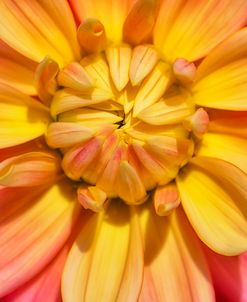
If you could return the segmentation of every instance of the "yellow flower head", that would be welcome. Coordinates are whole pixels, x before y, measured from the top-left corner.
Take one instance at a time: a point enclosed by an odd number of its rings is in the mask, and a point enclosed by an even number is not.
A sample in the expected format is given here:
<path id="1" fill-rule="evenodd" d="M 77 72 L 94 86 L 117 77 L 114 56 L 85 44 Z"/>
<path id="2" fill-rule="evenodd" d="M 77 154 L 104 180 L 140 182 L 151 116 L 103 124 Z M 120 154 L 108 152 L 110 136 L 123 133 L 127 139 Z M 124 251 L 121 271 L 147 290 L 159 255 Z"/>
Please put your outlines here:
<path id="1" fill-rule="evenodd" d="M 226 292 L 217 278 L 216 266 L 231 288 L 240 286 L 226 276 L 222 267 L 228 266 L 229 274 L 237 265 L 234 259 L 229 262 L 214 252 L 227 256 L 235 256 L 247 251 L 247 112 L 247 31 L 246 27 L 247 5 L 246 0 L 60 0 L 1 0 L 0 6 L 0 220 L 0 296 L 8 301 L 33 301 L 40 290 L 38 301 L 57 301 L 62 273 L 62 298 L 64 302 L 165 301 L 214 301 L 215 293 L 235 302 L 237 295 L 233 290 Z M 53 281 L 55 290 L 48 288 Z"/>

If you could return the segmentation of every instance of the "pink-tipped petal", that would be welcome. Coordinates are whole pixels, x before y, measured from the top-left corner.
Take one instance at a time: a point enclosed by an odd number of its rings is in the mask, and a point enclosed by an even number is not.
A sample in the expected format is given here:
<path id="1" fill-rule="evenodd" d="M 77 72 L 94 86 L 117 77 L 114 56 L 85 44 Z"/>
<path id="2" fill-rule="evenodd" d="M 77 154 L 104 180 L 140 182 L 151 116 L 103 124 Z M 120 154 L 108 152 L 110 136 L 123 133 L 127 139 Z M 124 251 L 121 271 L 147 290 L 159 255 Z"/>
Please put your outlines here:
<path id="1" fill-rule="evenodd" d="M 0 239 L 0 297 L 4 296 L 16 289 L 31 279 L 45 267 L 57 253 L 65 243 L 70 235 L 75 222 L 81 209 L 76 201 L 75 193 L 70 183 L 62 181 L 56 185 L 54 185 L 48 190 L 32 190 L 23 196 L 15 198 L 15 193 L 11 202 L 11 206 L 5 203 L 0 213 L 0 231 L 2 235 Z"/>

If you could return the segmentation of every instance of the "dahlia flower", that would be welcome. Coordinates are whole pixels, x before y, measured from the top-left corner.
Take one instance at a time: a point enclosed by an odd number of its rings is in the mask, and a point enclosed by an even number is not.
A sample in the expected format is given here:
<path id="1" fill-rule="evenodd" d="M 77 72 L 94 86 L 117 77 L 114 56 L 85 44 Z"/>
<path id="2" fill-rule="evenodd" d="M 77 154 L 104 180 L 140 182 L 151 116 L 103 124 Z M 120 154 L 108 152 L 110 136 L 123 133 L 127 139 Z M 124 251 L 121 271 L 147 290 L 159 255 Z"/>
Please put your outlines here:
<path id="1" fill-rule="evenodd" d="M 0 36 L 1 40 L 0 91 L 0 301 L 30 302 L 131 301 L 175 301 L 247 301 L 246 275 L 247 271 L 247 187 L 247 27 L 247 0 L 91 0 L 0 0 Z"/>

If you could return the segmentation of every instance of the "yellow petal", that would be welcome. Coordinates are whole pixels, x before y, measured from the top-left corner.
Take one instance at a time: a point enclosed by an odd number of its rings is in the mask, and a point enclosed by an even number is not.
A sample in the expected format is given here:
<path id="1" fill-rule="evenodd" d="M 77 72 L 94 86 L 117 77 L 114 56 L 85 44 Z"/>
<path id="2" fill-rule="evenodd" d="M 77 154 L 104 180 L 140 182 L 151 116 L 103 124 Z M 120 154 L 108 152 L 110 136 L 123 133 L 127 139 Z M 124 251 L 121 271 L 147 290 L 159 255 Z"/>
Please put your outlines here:
<path id="1" fill-rule="evenodd" d="M 93 87 L 93 83 L 89 76 L 84 69 L 79 63 L 73 62 L 65 67 L 62 71 L 59 72 L 57 79 L 59 85 L 77 90 L 81 90 L 83 91 L 88 90 Z"/>
<path id="2" fill-rule="evenodd" d="M 46 137 L 47 144 L 53 148 L 64 148 L 71 147 L 75 145 L 86 141 L 92 138 L 93 134 L 92 130 L 79 124 L 73 123 L 54 122 L 54 123 L 49 124 L 49 126 L 47 130 Z"/>
<path id="3" fill-rule="evenodd" d="M 47 124 L 50 119 L 48 109 L 39 102 L 4 84 L 0 84 L 0 105 L 1 109 L 0 114 L 0 126 L 1 130 L 0 141 L 0 148 L 4 148 L 20 144 L 26 142 L 42 135 L 46 130 Z"/>
<path id="4" fill-rule="evenodd" d="M 170 66 L 160 60 L 150 74 L 143 82 L 140 87 L 135 99 L 135 103 L 133 113 L 134 118 L 142 111 L 159 100 L 162 96 L 166 90 L 170 83 L 171 79 L 171 73 Z"/>
<path id="5" fill-rule="evenodd" d="M 158 57 L 158 52 L 150 45 L 141 45 L 134 48 L 131 60 L 130 66 L 129 77 L 130 75 L 130 80 L 133 86 L 138 85 L 139 85 L 142 80 L 150 73 L 158 61 L 159 55 Z"/>
<path id="6" fill-rule="evenodd" d="M 196 60 L 206 55 L 218 44 L 245 24 L 247 4 L 245 0 L 214 0 L 205 2 L 204 0 L 190 0 L 185 2 L 182 0 L 174 1 L 166 0 L 162 2 L 156 25 L 154 31 L 154 43 L 157 48 L 162 51 L 166 59 L 173 62 L 178 58 L 184 58 L 190 61 Z"/>
<path id="7" fill-rule="evenodd" d="M 69 122 L 79 122 L 86 126 L 87 122 L 96 123 L 94 124 L 99 123 L 103 125 L 115 123 L 119 122 L 123 119 L 122 117 L 110 112 L 93 109 L 87 108 L 83 108 L 85 109 L 78 109 L 69 111 L 61 114 L 59 118 L 60 121 Z"/>
<path id="8" fill-rule="evenodd" d="M 247 158 L 246 153 L 247 147 L 247 143 L 246 139 L 239 137 L 231 135 L 223 134 L 212 133 L 208 133 L 204 135 L 202 140 L 198 146 L 197 145 L 196 155 L 201 156 L 205 156 L 218 158 L 229 162 L 235 165 L 242 170 L 247 173 Z"/>
<path id="9" fill-rule="evenodd" d="M 11 200 L 11 207 L 8 206 L 1 209 L 0 220 L 0 227 L 2 235 L 0 239 L 0 278 L 1 282 L 0 293 L 1 297 L 7 294 L 28 281 L 44 268 L 55 256 L 67 240 L 71 233 L 72 228 L 79 214 L 79 209 L 78 204 L 74 201 L 75 195 L 70 183 L 62 182 L 46 191 L 42 190 L 32 190 L 25 194 L 17 196 Z"/>
<path id="10" fill-rule="evenodd" d="M 137 204 L 142 201 L 145 197 L 146 196 L 146 192 L 143 183 L 135 169 L 126 161 L 122 161 L 119 166 L 119 167 L 116 184 L 117 190 L 119 197 L 125 201 L 130 204 Z"/>
<path id="11" fill-rule="evenodd" d="M 122 29 L 124 22 L 129 10 L 132 5 L 132 1 L 126 0 L 106 0 L 108 1 L 96 0 L 87 1 L 81 0 L 72 0 L 70 1 L 75 13 L 81 22 L 89 18 L 100 20 L 105 27 L 107 39 L 116 43 L 122 42 Z"/>
<path id="12" fill-rule="evenodd" d="M 148 107 L 142 111 L 138 114 L 138 118 L 147 123 L 154 125 L 167 125 L 181 122 L 188 116 L 194 112 L 194 106 L 188 97 L 179 94 L 175 95 L 169 97 L 163 98 L 154 104 Z"/>
<path id="13" fill-rule="evenodd" d="M 77 37 L 81 47 L 84 52 L 89 54 L 92 53 L 97 53 L 102 51 L 106 49 L 107 44 L 107 40 L 104 27 L 102 23 L 98 20 L 94 19 L 87 19 L 78 27 Z"/>
<path id="14" fill-rule="evenodd" d="M 9 59 L 1 58 L 0 61 L 0 82 L 4 83 L 16 89 L 17 89 L 26 94 L 33 95 L 37 93 L 33 84 L 34 78 L 34 70 L 30 69 L 27 67 L 10 60 Z"/>
<path id="15" fill-rule="evenodd" d="M 52 154 L 41 152 L 30 152 L 14 157 L 9 157 L 9 158 L 0 163 L 0 185 L 8 187 L 31 186 L 41 185 L 54 182 L 55 178 L 60 170 L 60 163 L 59 159 Z"/>
<path id="16" fill-rule="evenodd" d="M 54 97 L 51 103 L 50 109 L 51 113 L 54 117 L 59 114 L 70 110 L 82 107 L 90 106 L 91 105 L 101 103 L 111 98 L 111 95 L 105 91 L 97 88 L 88 91 L 80 92 L 66 88 L 58 91 L 57 92 Z"/>
<path id="17" fill-rule="evenodd" d="M 242 29 L 223 42 L 211 52 L 209 56 L 205 59 L 199 67 L 196 82 L 193 88 L 193 97 L 196 104 L 207 107 L 231 110 L 246 110 L 247 108 L 246 102 L 247 94 L 247 84 L 246 77 L 247 73 L 246 71 L 247 61 L 246 57 L 247 53 L 247 29 Z"/>
<path id="18" fill-rule="evenodd" d="M 89 75 L 95 82 L 95 87 L 100 89 L 106 91 L 110 97 L 108 98 L 114 98 L 114 94 L 111 80 L 110 71 L 108 66 L 103 55 L 90 55 L 92 56 L 87 56 L 79 62 L 84 68 Z"/>
<path id="19" fill-rule="evenodd" d="M 180 208 L 174 211 L 170 217 L 158 217 L 154 211 L 148 206 L 141 214 L 142 231 L 145 249 L 145 258 L 144 277 L 139 300 L 144 302 L 155 301 L 159 302 L 170 301 L 182 302 L 187 301 L 199 301 L 210 302 L 214 301 L 214 291 L 209 270 L 207 266 L 206 260 L 202 250 L 201 244 Z"/>
<path id="20" fill-rule="evenodd" d="M 132 51 L 130 47 L 131 46 L 125 45 L 122 46 L 112 46 L 107 48 L 106 51 L 106 58 L 107 58 L 110 69 L 111 76 L 114 83 L 119 92 L 120 91 L 127 85 L 127 84 L 129 80 L 129 69 Z"/>
<path id="21" fill-rule="evenodd" d="M 0 3 L 1 19 L 0 25 L 1 31 L 1 37 L 5 42 L 18 51 L 29 58 L 35 61 L 40 62 L 47 54 L 61 66 L 75 59 L 75 54 L 63 32 L 56 23 L 58 18 L 54 18 L 56 7 L 51 8 L 52 12 L 50 12 L 45 9 L 50 4 L 42 6 L 42 3 L 33 0 L 31 4 L 28 0 L 22 1 L 21 6 L 18 1 L 10 0 L 5 0 Z M 67 5 L 67 8 L 60 11 L 60 18 L 63 18 L 63 22 L 67 24 L 67 20 L 64 16 L 69 9 Z M 62 0 L 63 9 L 65 5 Z"/>
<path id="22" fill-rule="evenodd" d="M 155 23 L 159 5 L 159 1 L 155 0 L 137 0 L 126 18 L 123 28 L 123 40 L 128 43 L 134 45 L 142 44 L 147 41 L 151 40 L 153 27 Z"/>
<path id="23" fill-rule="evenodd" d="M 142 281 L 143 257 L 142 245 L 137 221 L 135 216 L 129 213 L 129 208 L 115 201 L 109 208 L 106 213 L 94 214 L 82 230 L 71 250 L 67 259 L 62 280 L 62 294 L 64 302 L 95 301 L 101 301 L 103 296 L 104 301 L 113 302 L 137 301 Z"/>
<path id="24" fill-rule="evenodd" d="M 229 255 L 236 255 L 245 251 L 247 247 L 247 224 L 246 220 L 247 206 L 247 193 L 246 188 L 247 176 L 241 170 L 229 163 L 218 159 L 203 157 L 195 157 L 191 162 L 179 176 L 177 182 L 183 207 L 190 221 L 201 240 L 213 250 L 220 254 Z"/>

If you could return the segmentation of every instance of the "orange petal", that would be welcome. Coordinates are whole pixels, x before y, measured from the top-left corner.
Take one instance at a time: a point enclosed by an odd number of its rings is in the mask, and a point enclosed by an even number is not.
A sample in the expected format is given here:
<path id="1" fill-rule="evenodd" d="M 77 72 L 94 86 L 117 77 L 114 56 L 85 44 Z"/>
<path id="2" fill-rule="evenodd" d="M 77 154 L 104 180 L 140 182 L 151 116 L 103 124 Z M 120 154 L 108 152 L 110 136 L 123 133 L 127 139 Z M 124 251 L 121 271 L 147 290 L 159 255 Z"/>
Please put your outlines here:
<path id="1" fill-rule="evenodd" d="M 73 62 L 66 66 L 63 70 L 59 72 L 57 79 L 59 85 L 77 90 L 81 90 L 83 91 L 88 90 L 93 87 L 93 83 L 89 76 L 84 69 L 79 63 Z"/>
<path id="2" fill-rule="evenodd" d="M 59 252 L 59 254 L 55 256 L 54 260 L 40 273 L 32 279 L 10 294 L 1 299 L 4 302 L 17 302 L 30 301 L 34 302 L 45 301 L 49 296 L 49 302 L 60 302 L 61 300 L 60 285 L 64 264 L 68 254 L 68 244 Z"/>
<path id="3" fill-rule="evenodd" d="M 185 59 L 183 59 L 179 58 L 181 59 L 176 59 L 174 63 L 173 64 L 173 71 L 175 76 L 181 83 L 186 84 L 192 83 L 194 79 L 196 74 L 196 68 L 194 64 L 189 62 Z"/>
<path id="4" fill-rule="evenodd" d="M 54 61 L 47 57 L 38 65 L 38 66 L 35 72 L 34 79 L 34 84 L 38 94 L 39 98 L 45 103 L 49 103 L 56 91 L 58 87 L 56 79 L 56 76 L 59 70 L 58 64 Z"/>
<path id="5" fill-rule="evenodd" d="M 41 185 L 54 182 L 55 179 L 60 169 L 59 166 L 60 162 L 58 158 L 52 154 L 41 152 L 30 152 L 21 155 L 9 158 L 0 163 L 0 185 L 8 187 L 33 186 Z"/>
<path id="6" fill-rule="evenodd" d="M 17 89 L 26 94 L 33 95 L 37 93 L 33 84 L 34 78 L 34 70 L 30 69 L 27 67 L 20 64 L 21 63 L 14 62 L 8 59 L 2 58 L 0 58 L 0 82 L 7 84 L 16 89 Z"/>
<path id="7" fill-rule="evenodd" d="M 245 0 L 214 0 L 205 2 L 204 0 L 190 0 L 186 1 L 180 0 L 175 1 L 163 0 L 161 6 L 154 31 L 154 44 L 164 55 L 167 60 L 173 62 L 178 58 L 184 58 L 190 61 L 196 60 L 206 55 L 217 45 L 231 34 L 244 25 L 246 21 L 246 14 L 247 4 Z"/>
<path id="8" fill-rule="evenodd" d="M 91 186 L 83 185 L 78 188 L 77 193 L 78 200 L 82 206 L 86 209 L 90 209 L 95 212 L 99 212 L 103 210 L 106 204 L 107 198 L 107 196 L 105 192 L 100 189 L 96 186 Z"/>
<path id="9" fill-rule="evenodd" d="M 127 156 L 127 150 L 126 146 L 120 143 L 119 143 L 107 164 L 104 170 L 101 175 L 97 181 L 97 186 L 107 193 L 108 198 L 109 197 L 117 197 L 117 193 L 116 184 L 117 176 L 121 160 L 125 160 Z"/>
<path id="10" fill-rule="evenodd" d="M 0 251 L 0 278 L 1 282 L 0 293 L 1 297 L 11 292 L 31 279 L 47 265 L 62 247 L 71 233 L 71 230 L 79 214 L 78 202 L 72 201 L 76 198 L 70 183 L 62 182 L 47 191 L 41 190 L 31 190 L 25 195 L 11 201 L 11 207 L 8 205 L 1 210 L 0 219 L 1 236 Z"/>
<path id="11" fill-rule="evenodd" d="M 153 301 L 161 302 L 166 301 L 174 301 L 178 302 L 191 301 L 206 301 L 210 302 L 214 301 L 214 292 L 210 275 L 200 242 L 193 231 L 181 209 L 177 209 L 170 217 L 157 217 L 156 213 L 147 206 L 141 214 L 142 230 L 145 249 L 145 257 L 144 278 L 140 295 L 139 300 L 144 302 Z"/>
<path id="12" fill-rule="evenodd" d="M 117 301 L 121 302 L 130 301 L 137 301 L 142 281 L 143 257 L 142 245 L 138 222 L 133 212 L 130 215 L 129 208 L 117 202 L 111 204 L 107 211 L 99 214 L 94 214 L 83 229 L 72 248 L 70 252 L 66 263 L 62 281 L 62 295 L 64 300 L 68 302 L 91 301 L 101 301 L 103 296 L 106 301 L 111 302 Z"/>
<path id="13" fill-rule="evenodd" d="M 136 1 L 126 19 L 123 28 L 123 40 L 128 43 L 134 45 L 138 45 L 151 40 L 153 27 L 155 23 L 158 11 L 159 5 L 159 1 L 155 0 L 140 0 Z"/>
<path id="14" fill-rule="evenodd" d="M 169 184 L 161 187 L 157 187 L 154 194 L 153 198 L 155 210 L 158 215 L 161 216 L 166 216 L 170 214 L 173 210 L 179 206 L 180 202 L 180 198 L 178 190 L 175 184 L 173 182 Z"/>
<path id="15" fill-rule="evenodd" d="M 77 36 L 79 43 L 83 51 L 89 54 L 92 53 L 97 53 L 102 51 L 106 48 L 107 42 L 105 30 L 103 25 L 99 20 L 93 19 L 86 19 L 79 27 L 78 29 Z"/>
<path id="16" fill-rule="evenodd" d="M 41 1 L 32 1 L 24 0 L 21 4 L 17 1 L 13 0 L 6 0 L 1 1 L 0 8 L 1 13 L 0 34 L 1 38 L 9 45 L 24 55 L 33 60 L 39 62 L 47 55 L 57 62 L 61 66 L 76 59 L 76 54 L 71 46 L 70 42 L 65 35 L 69 31 L 63 28 L 71 28 L 72 22 L 71 14 L 69 11 L 69 7 L 64 0 L 58 5 L 53 1 L 49 4 L 45 3 L 44 6 Z M 63 21 L 64 25 L 61 25 L 62 21 L 58 19 L 58 15 Z M 66 17 L 70 14 L 70 19 Z"/>
<path id="17" fill-rule="evenodd" d="M 246 219 L 247 207 L 247 192 L 246 187 L 247 179 L 247 175 L 235 166 L 227 162 L 218 159 L 207 157 L 194 157 L 191 162 L 177 178 L 177 183 L 179 190 L 183 207 L 190 221 L 201 240 L 213 250 L 220 254 L 229 255 L 236 255 L 246 251 L 247 245 L 247 223 Z"/>
<path id="18" fill-rule="evenodd" d="M 133 1 L 125 0 L 105 0 L 107 1 L 97 0 L 86 1 L 82 0 L 71 0 L 70 2 L 75 14 L 81 22 L 89 18 L 100 20 L 105 28 L 107 39 L 116 43 L 122 42 L 122 29 L 124 22 L 129 10 L 132 5 Z"/>
<path id="19" fill-rule="evenodd" d="M 87 167 L 96 157 L 99 153 L 101 149 L 103 142 L 102 138 L 98 137 L 96 137 L 87 142 L 82 144 L 71 149 L 67 152 L 65 154 L 62 163 L 63 168 L 65 172 L 71 179 L 76 180 L 80 179 L 80 177 L 83 177 L 83 172 Z"/>

